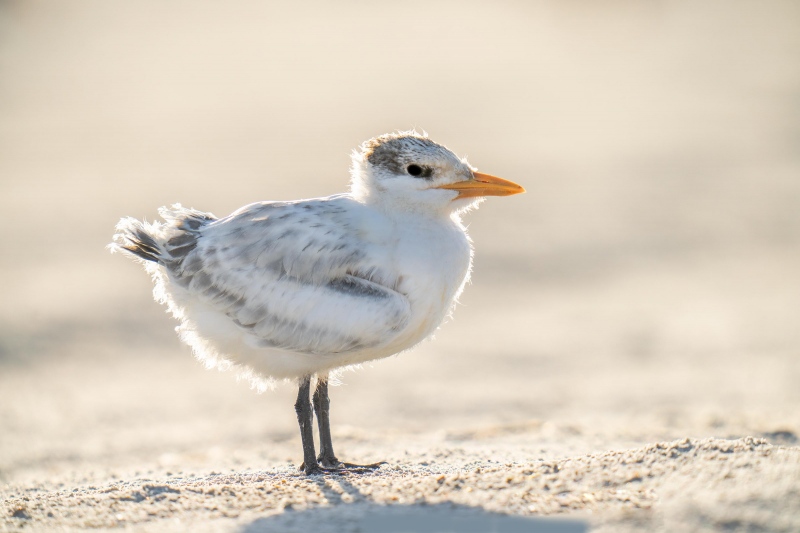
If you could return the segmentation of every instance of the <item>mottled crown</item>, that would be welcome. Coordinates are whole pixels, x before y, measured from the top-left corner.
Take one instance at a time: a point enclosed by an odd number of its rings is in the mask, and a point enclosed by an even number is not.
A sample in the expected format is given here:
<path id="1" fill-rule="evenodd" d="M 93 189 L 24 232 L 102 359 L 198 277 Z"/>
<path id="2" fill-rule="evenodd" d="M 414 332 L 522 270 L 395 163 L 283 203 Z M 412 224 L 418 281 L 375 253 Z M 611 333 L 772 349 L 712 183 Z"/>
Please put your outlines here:
<path id="1" fill-rule="evenodd" d="M 447 160 L 452 164 L 457 165 L 461 163 L 460 159 L 452 152 L 445 147 L 431 140 L 427 136 L 411 131 L 385 134 L 366 141 L 361 145 L 361 158 L 372 166 L 382 168 L 394 174 L 403 174 L 408 164 L 417 163 L 422 158 L 428 158 L 435 157 Z"/>

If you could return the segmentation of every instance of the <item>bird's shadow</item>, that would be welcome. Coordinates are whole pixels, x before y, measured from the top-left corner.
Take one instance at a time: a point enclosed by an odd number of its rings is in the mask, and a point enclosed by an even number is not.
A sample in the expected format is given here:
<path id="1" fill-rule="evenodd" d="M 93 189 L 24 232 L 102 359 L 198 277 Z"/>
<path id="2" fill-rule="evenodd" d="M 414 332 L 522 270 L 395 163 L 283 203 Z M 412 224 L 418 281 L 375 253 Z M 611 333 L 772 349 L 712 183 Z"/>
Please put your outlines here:
<path id="1" fill-rule="evenodd" d="M 241 528 L 240 533 L 289 533 L 313 531 L 319 533 L 528 533 L 586 533 L 589 525 L 583 521 L 520 517 L 491 512 L 475 507 L 449 503 L 434 504 L 384 505 L 373 502 L 345 479 L 337 477 L 335 481 L 343 489 L 344 495 L 332 488 L 333 480 L 325 479 L 315 480 L 328 501 L 330 506 L 301 510 L 289 509 L 280 514 L 257 519 Z"/>

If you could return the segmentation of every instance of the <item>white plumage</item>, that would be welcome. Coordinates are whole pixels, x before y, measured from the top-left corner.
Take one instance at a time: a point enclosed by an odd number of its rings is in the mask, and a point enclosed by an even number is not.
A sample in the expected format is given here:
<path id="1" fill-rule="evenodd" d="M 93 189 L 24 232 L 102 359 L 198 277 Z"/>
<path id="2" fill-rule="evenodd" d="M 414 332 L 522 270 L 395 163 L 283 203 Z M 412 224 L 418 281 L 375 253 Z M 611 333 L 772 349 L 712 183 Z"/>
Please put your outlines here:
<path id="1" fill-rule="evenodd" d="M 261 383 L 294 377 L 306 381 L 314 374 L 326 382 L 329 371 L 394 354 L 412 347 L 427 337 L 443 322 L 470 275 L 472 248 L 459 214 L 477 203 L 483 195 L 506 195 L 524 191 L 519 185 L 479 173 L 447 149 L 414 132 L 380 136 L 364 143 L 353 156 L 351 193 L 322 198 L 289 202 L 262 202 L 249 205 L 222 219 L 177 205 L 159 210 L 166 222 L 149 224 L 128 217 L 119 223 L 112 248 L 143 259 L 156 284 L 155 294 L 181 322 L 180 335 L 209 366 L 234 364 Z"/>

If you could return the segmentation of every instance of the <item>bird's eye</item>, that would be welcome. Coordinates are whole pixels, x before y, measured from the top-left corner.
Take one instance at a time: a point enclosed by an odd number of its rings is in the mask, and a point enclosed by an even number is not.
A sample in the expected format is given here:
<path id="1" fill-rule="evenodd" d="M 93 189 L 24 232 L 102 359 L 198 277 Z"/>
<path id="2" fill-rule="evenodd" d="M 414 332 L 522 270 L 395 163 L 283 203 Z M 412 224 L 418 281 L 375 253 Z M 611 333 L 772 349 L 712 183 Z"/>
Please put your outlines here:
<path id="1" fill-rule="evenodd" d="M 423 169 L 421 166 L 414 164 L 412 164 L 407 167 L 407 172 L 411 175 L 417 177 L 415 176 L 419 176 L 423 173 Z"/>

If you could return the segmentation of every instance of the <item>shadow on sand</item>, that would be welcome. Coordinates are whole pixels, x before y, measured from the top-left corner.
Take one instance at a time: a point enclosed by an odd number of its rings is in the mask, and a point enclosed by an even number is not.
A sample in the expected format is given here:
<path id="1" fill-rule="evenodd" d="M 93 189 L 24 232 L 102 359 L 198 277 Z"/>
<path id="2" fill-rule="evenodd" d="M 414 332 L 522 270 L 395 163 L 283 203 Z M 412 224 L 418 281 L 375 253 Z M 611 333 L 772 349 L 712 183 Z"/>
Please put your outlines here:
<path id="1" fill-rule="evenodd" d="M 520 517 L 488 512 L 482 509 L 448 503 L 432 505 L 398 505 L 388 506 L 362 502 L 300 511 L 289 510 L 279 515 L 258 519 L 243 528 L 240 533 L 287 533 L 291 532 L 348 533 L 586 533 L 589 527 L 583 522 L 571 520 Z"/>
<path id="2" fill-rule="evenodd" d="M 449 503 L 434 504 L 384 505 L 373 503 L 355 487 L 340 478 L 337 482 L 351 498 L 352 503 L 345 503 L 341 494 L 335 491 L 323 479 L 317 482 L 331 506 L 296 511 L 289 509 L 280 514 L 258 519 L 245 526 L 240 533 L 287 533 L 291 532 L 340 533 L 586 533 L 589 527 L 586 523 L 574 520 L 552 519 L 520 517 L 491 512 L 479 508 Z"/>
<path id="3" fill-rule="evenodd" d="M 243 528 L 242 533 L 332 532 L 355 533 L 584 533 L 589 530 L 585 523 L 571 520 L 518 517 L 489 512 L 482 509 L 446 503 L 434 505 L 400 505 L 388 506 L 362 502 L 298 511 L 289 510 L 279 515 L 258 519 Z"/>

